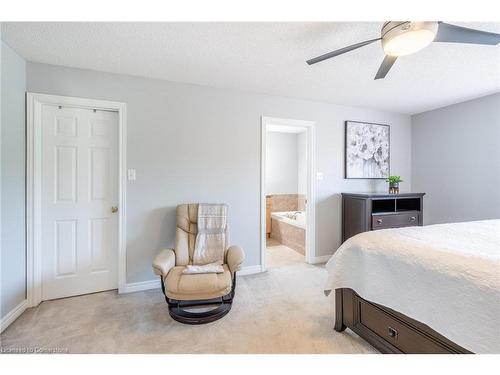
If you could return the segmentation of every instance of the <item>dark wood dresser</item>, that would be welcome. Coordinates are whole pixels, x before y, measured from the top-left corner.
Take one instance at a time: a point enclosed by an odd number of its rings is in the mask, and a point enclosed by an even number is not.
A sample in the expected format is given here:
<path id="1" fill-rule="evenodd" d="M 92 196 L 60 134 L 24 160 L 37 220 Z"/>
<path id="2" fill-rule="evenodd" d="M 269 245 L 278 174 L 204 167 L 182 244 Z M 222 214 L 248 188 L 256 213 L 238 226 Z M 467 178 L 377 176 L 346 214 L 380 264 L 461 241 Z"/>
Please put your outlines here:
<path id="1" fill-rule="evenodd" d="M 423 225 L 423 197 L 426 193 L 404 193 L 398 194 L 376 193 L 342 193 L 342 242 L 359 233 L 379 229 L 392 228 Z"/>

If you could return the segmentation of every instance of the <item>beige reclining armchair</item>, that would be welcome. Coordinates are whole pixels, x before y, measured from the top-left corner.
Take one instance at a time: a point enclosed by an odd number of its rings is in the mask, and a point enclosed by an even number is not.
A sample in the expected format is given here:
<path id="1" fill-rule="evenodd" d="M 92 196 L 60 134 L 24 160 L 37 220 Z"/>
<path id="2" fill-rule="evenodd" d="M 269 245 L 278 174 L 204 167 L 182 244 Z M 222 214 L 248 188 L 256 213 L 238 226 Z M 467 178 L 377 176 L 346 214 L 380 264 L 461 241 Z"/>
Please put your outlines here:
<path id="1" fill-rule="evenodd" d="M 188 324 L 201 324 L 211 322 L 220 319 L 230 311 L 235 292 L 236 280 L 236 274 L 245 258 L 243 249 L 237 246 L 231 246 L 224 252 L 224 273 L 182 274 L 185 266 L 192 263 L 197 230 L 198 204 L 183 204 L 176 207 L 176 215 L 177 226 L 176 231 L 175 249 L 163 249 L 155 258 L 153 264 L 153 272 L 160 277 L 162 287 L 169 309 L 170 316 L 177 321 Z M 215 307 L 206 311 L 199 312 L 187 311 L 200 307 L 211 307 Z"/>

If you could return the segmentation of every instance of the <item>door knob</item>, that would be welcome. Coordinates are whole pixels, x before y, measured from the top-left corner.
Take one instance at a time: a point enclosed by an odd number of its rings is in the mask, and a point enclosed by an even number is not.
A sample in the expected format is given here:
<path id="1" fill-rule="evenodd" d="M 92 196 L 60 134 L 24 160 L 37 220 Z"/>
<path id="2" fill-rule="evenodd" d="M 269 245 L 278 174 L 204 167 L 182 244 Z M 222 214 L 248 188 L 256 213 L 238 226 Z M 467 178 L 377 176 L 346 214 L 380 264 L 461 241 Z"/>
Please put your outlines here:
<path id="1" fill-rule="evenodd" d="M 112 208 L 111 206 L 111 212 L 114 213 L 118 212 L 118 207 L 117 206 L 113 206 Z"/>

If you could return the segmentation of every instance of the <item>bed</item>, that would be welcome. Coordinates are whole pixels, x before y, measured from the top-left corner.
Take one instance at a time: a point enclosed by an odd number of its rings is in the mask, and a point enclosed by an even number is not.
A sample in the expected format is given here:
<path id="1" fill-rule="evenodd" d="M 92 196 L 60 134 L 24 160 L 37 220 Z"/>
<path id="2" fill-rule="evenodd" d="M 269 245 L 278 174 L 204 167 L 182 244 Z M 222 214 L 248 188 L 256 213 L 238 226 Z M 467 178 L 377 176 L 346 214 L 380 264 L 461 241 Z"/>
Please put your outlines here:
<path id="1" fill-rule="evenodd" d="M 500 353 L 500 220 L 479 221 L 382 230 L 358 234 L 343 243 L 327 264 L 328 276 L 325 293 L 335 292 L 335 330 L 341 331 L 348 327 L 384 353 Z"/>

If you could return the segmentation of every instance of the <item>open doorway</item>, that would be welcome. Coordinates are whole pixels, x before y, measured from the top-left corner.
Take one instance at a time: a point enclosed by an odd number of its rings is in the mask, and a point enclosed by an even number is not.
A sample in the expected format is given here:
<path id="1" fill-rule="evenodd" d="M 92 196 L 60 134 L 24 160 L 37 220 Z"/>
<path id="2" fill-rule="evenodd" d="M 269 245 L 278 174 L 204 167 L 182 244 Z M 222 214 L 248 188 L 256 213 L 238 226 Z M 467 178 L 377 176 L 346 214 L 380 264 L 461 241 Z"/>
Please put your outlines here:
<path id="1" fill-rule="evenodd" d="M 262 121 L 261 216 L 261 257 L 262 269 L 282 267 L 306 262 L 310 264 L 314 254 L 314 128 L 314 123 L 309 121 L 282 119 L 263 117 Z"/>

